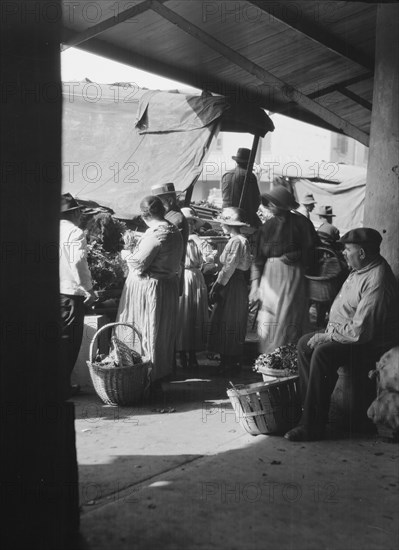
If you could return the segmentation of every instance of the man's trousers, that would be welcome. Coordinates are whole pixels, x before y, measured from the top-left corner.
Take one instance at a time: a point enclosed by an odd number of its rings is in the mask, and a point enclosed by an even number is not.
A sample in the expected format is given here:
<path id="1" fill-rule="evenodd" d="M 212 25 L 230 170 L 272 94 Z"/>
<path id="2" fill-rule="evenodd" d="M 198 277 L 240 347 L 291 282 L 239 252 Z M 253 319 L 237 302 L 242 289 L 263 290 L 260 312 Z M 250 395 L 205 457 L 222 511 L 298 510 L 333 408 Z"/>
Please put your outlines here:
<path id="1" fill-rule="evenodd" d="M 303 412 L 300 424 L 316 430 L 322 430 L 327 423 L 331 398 L 338 378 L 338 368 L 344 366 L 348 368 L 351 375 L 358 374 L 365 379 L 365 385 L 372 383 L 366 378 L 369 370 L 375 368 L 375 364 L 379 357 L 369 344 L 360 345 L 344 344 L 333 342 L 326 342 L 312 349 L 306 344 L 315 333 L 310 333 L 301 337 L 297 345 L 301 396 L 303 407 Z"/>
<path id="2" fill-rule="evenodd" d="M 83 335 L 85 310 L 84 305 L 84 297 L 80 296 L 60 294 L 61 310 L 61 319 L 62 323 L 61 332 L 61 346 L 63 365 L 63 374 L 67 392 L 70 386 L 70 377 L 77 359 L 80 349 Z"/>

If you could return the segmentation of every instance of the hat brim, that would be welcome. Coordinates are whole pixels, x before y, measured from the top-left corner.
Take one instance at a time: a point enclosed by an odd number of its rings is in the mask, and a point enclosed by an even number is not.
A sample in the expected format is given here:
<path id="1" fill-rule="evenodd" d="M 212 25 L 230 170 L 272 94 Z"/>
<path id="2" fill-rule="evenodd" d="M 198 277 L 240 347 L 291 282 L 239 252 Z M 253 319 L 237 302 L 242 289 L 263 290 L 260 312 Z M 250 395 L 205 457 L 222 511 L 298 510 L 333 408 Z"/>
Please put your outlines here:
<path id="1" fill-rule="evenodd" d="M 204 225 L 205 223 L 204 221 L 197 217 L 191 216 L 185 216 L 186 220 L 194 222 L 197 227 L 200 227 Z"/>
<path id="2" fill-rule="evenodd" d="M 317 212 L 318 213 L 315 213 L 321 217 L 336 217 L 336 215 L 332 214 L 322 214 Z"/>
<path id="3" fill-rule="evenodd" d="M 236 161 L 239 162 L 244 162 L 248 163 L 249 162 L 249 158 L 238 157 L 236 156 L 232 156 L 231 158 Z"/>
<path id="4" fill-rule="evenodd" d="M 231 226 L 237 226 L 250 227 L 250 224 L 248 224 L 244 222 L 230 220 L 226 220 L 219 217 L 213 219 L 221 224 Z"/>
<path id="5" fill-rule="evenodd" d="M 294 200 L 293 199 L 290 205 L 286 205 L 282 203 L 276 199 L 271 195 L 267 193 L 263 193 L 262 196 L 263 197 L 270 203 L 278 207 L 279 208 L 289 211 L 295 209 L 299 207 L 299 203 L 298 203 Z"/>
<path id="6" fill-rule="evenodd" d="M 151 191 L 153 195 L 158 196 L 167 195 L 171 195 L 176 194 L 176 191 L 169 191 L 157 192 L 154 190 L 155 191 Z"/>
<path id="7" fill-rule="evenodd" d="M 61 209 L 61 213 L 69 212 L 75 210 L 80 209 L 78 210 L 83 210 L 84 207 L 80 205 L 77 206 L 65 209 Z"/>

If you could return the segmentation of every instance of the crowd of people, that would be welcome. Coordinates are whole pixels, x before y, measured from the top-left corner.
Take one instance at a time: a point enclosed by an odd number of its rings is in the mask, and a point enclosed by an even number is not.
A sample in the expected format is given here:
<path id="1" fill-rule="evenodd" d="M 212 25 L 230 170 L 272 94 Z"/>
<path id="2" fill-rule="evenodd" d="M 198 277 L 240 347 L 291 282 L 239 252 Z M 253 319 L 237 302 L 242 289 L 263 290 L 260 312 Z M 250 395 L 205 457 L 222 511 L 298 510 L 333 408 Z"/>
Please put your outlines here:
<path id="1" fill-rule="evenodd" d="M 115 322 L 133 323 L 140 332 L 144 349 L 152 364 L 152 387 L 155 391 L 175 373 L 177 356 L 182 368 L 198 367 L 197 352 L 206 351 L 220 356 L 219 373 L 234 373 L 239 371 L 246 336 L 249 305 L 258 307 L 257 324 L 260 352 L 268 353 L 285 344 L 297 344 L 303 415 L 299 425 L 285 435 L 288 440 L 297 441 L 320 439 L 324 434 L 330 397 L 337 379 L 337 368 L 344 363 L 353 367 L 358 363 L 369 365 L 397 342 L 397 284 L 389 266 L 379 253 L 381 235 L 372 228 L 357 228 L 340 237 L 338 229 L 332 225 L 333 212 L 330 206 L 320 206 L 317 213 L 323 221 L 317 233 L 308 215 L 315 205 L 313 196 L 305 196 L 302 214 L 292 193 L 281 184 L 261 196 L 257 185 L 250 181 L 250 194 L 244 208 L 239 207 L 248 156 L 248 150 L 240 149 L 235 157 L 237 168 L 221 179 L 224 202 L 218 221 L 228 241 L 216 265 L 215 250 L 197 234 L 201 222 L 192 207 L 179 208 L 173 182 L 157 186 L 140 202 L 140 214 L 147 228 L 133 249 L 125 255 L 128 271 Z M 85 256 L 85 237 L 79 226 L 79 205 L 71 195 L 65 194 L 62 199 L 61 242 L 61 297 L 66 395 L 73 395 L 70 377 L 80 346 L 85 304 L 89 304 L 95 299 Z M 309 309 L 306 275 L 315 269 L 315 249 L 322 244 L 340 250 L 351 270 L 331 307 L 327 326 L 316 333 L 310 334 Z M 115 328 L 116 335 L 133 349 L 138 347 L 133 330 L 121 325 Z M 204 277 L 204 266 L 213 266 L 214 280 L 209 292 Z M 253 251 L 243 229 L 254 228 Z"/>

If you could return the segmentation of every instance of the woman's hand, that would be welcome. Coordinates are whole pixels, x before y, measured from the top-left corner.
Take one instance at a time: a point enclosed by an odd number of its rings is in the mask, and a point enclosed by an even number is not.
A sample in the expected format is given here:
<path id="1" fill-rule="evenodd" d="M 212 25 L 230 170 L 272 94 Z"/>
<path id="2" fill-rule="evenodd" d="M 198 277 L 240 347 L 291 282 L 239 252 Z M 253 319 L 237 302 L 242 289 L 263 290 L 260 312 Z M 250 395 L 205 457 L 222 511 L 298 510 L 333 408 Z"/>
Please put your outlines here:
<path id="1" fill-rule="evenodd" d="M 251 307 L 259 303 L 260 301 L 260 297 L 259 284 L 257 281 L 253 281 L 251 285 L 251 288 L 249 296 L 249 304 Z"/>
<path id="2" fill-rule="evenodd" d="M 215 282 L 212 287 L 210 291 L 210 300 L 213 304 L 222 300 L 222 296 L 221 293 L 224 286 L 217 282 Z"/>

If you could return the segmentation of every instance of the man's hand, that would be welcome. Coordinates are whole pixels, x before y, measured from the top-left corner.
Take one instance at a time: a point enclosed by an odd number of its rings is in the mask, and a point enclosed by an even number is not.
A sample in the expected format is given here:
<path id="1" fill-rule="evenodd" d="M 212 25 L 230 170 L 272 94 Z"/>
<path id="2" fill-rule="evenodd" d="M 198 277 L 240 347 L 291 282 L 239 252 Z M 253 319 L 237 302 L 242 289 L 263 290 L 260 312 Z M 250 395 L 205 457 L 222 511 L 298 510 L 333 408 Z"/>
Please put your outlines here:
<path id="1" fill-rule="evenodd" d="M 92 288 L 91 290 L 87 292 L 84 302 L 84 303 L 86 306 L 90 306 L 95 302 L 98 300 L 97 296 Z"/>
<path id="2" fill-rule="evenodd" d="M 331 335 L 324 332 L 320 332 L 313 335 L 310 339 L 307 344 L 311 349 L 315 349 L 318 345 L 328 342 L 331 342 Z"/>

